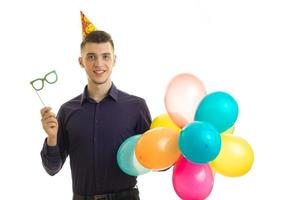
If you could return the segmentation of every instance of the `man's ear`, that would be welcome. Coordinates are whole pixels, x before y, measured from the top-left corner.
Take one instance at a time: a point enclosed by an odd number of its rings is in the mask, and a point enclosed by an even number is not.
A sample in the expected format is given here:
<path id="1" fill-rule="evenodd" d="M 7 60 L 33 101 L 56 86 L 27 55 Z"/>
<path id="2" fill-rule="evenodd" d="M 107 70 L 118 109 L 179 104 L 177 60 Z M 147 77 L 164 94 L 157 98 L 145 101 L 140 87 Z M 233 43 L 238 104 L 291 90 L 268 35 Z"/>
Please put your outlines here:
<path id="1" fill-rule="evenodd" d="M 81 68 L 84 68 L 82 56 L 81 58 L 81 55 L 78 59 L 79 65 L 80 63 Z"/>
<path id="2" fill-rule="evenodd" d="M 117 60 L 117 56 L 115 54 L 114 57 L 114 61 L 113 66 L 115 66 Z"/>

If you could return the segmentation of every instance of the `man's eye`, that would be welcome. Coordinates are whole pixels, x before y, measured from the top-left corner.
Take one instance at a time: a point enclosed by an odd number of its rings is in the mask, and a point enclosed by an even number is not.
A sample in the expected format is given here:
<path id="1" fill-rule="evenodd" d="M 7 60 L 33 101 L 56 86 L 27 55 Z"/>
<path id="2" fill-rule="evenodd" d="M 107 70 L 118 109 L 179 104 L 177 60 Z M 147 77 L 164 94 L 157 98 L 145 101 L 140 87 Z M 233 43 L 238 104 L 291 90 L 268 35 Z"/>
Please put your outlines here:
<path id="1" fill-rule="evenodd" d="M 95 56 L 93 55 L 88 55 L 87 58 L 87 60 L 91 60 L 89 61 L 94 60 L 95 60 Z"/>
<path id="2" fill-rule="evenodd" d="M 110 59 L 110 55 L 105 55 L 102 57 L 106 60 L 109 60 Z"/>

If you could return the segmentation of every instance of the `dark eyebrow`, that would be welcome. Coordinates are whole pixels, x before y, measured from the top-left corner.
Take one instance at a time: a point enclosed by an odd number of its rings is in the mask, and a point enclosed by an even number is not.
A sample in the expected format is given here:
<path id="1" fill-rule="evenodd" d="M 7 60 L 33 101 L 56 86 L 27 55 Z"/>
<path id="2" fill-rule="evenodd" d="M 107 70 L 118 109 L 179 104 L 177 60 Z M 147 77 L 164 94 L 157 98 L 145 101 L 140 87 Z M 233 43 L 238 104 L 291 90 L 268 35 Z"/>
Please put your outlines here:
<path id="1" fill-rule="evenodd" d="M 97 55 L 94 53 L 88 53 L 86 54 L 87 56 L 92 55 Z"/>

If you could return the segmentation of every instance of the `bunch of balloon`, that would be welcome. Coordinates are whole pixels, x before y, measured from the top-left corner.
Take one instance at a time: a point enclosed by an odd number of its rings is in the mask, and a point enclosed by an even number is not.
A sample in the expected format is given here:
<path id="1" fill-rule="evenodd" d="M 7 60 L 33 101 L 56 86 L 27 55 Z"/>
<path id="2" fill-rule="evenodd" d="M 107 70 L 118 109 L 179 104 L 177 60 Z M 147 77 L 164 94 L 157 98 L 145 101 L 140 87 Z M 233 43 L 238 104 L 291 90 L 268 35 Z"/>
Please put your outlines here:
<path id="1" fill-rule="evenodd" d="M 253 164 L 254 158 L 253 150 L 247 141 L 242 138 L 233 135 L 235 125 L 238 115 L 238 107 L 237 103 L 233 97 L 227 93 L 223 92 L 216 92 L 207 94 L 203 83 L 195 76 L 191 74 L 179 74 L 172 79 L 169 83 L 166 91 L 164 100 L 167 114 L 161 114 L 152 121 L 150 129 L 142 134 L 133 136 L 124 141 L 120 147 L 117 154 L 117 161 L 121 169 L 126 173 L 133 176 L 141 175 L 153 170 L 164 170 L 173 167 L 172 181 L 175 192 L 181 199 L 188 200 L 202 200 L 208 197 L 212 190 L 214 182 L 215 172 L 219 173 L 226 176 L 241 176 L 248 172 Z"/>
<path id="2" fill-rule="evenodd" d="M 207 198 L 212 191 L 214 180 L 214 171 L 227 176 L 240 176 L 249 171 L 252 165 L 254 156 L 250 145 L 242 138 L 233 136 L 234 127 L 238 114 L 238 105 L 234 98 L 230 95 L 224 92 L 216 92 L 207 94 L 204 85 L 198 78 L 191 74 L 179 74 L 170 81 L 167 88 L 165 96 L 165 104 L 168 114 L 173 122 L 181 129 L 178 140 L 179 149 L 182 155 L 174 165 L 172 178 L 174 190 L 181 199 L 188 200 L 201 200 Z"/>

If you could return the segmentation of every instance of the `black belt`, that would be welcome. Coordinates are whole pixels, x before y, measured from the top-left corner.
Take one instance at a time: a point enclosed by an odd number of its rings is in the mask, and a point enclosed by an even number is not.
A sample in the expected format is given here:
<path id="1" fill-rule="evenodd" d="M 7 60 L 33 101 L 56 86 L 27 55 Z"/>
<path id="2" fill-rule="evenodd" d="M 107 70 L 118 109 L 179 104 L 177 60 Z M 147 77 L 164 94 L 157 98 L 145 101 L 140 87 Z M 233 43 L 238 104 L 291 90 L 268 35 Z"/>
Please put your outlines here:
<path id="1" fill-rule="evenodd" d="M 74 194 L 73 199 L 74 200 L 111 200 L 124 198 L 130 196 L 138 196 L 139 192 L 137 188 L 131 188 L 126 190 L 114 193 L 101 194 L 92 196 L 84 196 L 76 194 Z"/>

